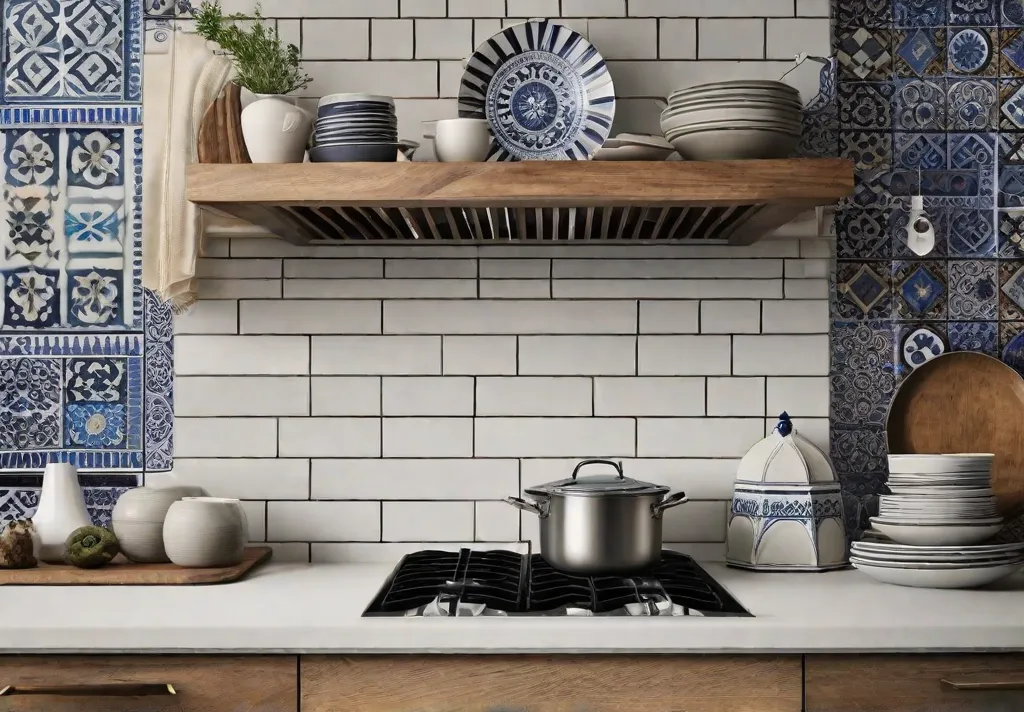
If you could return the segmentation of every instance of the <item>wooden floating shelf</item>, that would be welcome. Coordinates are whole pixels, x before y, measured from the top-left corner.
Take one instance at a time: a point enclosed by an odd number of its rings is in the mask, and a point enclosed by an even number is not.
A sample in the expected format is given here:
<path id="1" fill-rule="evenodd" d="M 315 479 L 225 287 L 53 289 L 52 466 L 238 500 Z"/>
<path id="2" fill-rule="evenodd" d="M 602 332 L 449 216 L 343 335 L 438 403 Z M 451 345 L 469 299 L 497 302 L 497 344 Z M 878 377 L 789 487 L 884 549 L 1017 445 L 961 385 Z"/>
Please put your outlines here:
<path id="1" fill-rule="evenodd" d="M 841 159 L 793 159 L 729 162 L 648 162 L 396 163 L 302 164 L 268 165 L 194 164 L 188 170 L 188 199 L 196 204 L 237 217 L 296 244 L 365 240 L 691 241 L 749 245 L 810 209 L 833 204 L 854 191 L 853 164 Z"/>

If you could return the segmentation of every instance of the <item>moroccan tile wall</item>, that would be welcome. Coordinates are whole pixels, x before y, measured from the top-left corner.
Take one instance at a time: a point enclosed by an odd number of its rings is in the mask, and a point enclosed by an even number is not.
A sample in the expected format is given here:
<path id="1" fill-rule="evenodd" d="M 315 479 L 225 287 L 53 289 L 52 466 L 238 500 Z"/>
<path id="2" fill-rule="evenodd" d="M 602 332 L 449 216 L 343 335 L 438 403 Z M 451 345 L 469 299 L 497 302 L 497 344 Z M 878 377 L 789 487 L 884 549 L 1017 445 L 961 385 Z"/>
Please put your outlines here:
<path id="1" fill-rule="evenodd" d="M 865 527 L 886 475 L 885 417 L 889 401 L 905 374 L 944 351 L 978 351 L 998 357 L 1024 371 L 1024 62 L 1024 2 L 1020 0 L 834 0 L 835 44 L 839 67 L 838 97 L 840 153 L 857 164 L 856 194 L 841 207 L 837 219 L 837 271 L 833 302 L 832 453 L 845 485 L 848 516 L 855 526 Z M 911 195 L 922 194 L 937 235 L 934 252 L 922 258 L 908 250 L 906 227 Z"/>
<path id="2" fill-rule="evenodd" d="M 95 519 L 105 522 L 119 493 L 139 483 L 141 473 L 171 469 L 172 325 L 170 311 L 142 288 L 141 232 L 143 0 L 6 0 L 0 19 L 4 62 L 0 84 L 0 354 L 0 521 L 30 515 L 36 505 L 41 471 L 49 461 L 69 461 L 79 466 Z"/>

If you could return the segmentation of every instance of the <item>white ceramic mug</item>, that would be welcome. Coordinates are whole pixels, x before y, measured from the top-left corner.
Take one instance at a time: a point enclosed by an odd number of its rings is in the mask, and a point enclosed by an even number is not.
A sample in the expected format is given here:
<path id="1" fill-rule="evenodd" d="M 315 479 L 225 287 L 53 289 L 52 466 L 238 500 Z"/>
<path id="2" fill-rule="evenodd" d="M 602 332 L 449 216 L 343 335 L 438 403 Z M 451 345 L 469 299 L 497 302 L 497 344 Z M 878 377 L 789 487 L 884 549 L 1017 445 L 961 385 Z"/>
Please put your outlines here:
<path id="1" fill-rule="evenodd" d="M 481 162 L 486 160 L 491 148 L 492 140 L 488 121 L 483 119 L 458 118 L 437 121 L 434 138 L 435 154 L 440 162 Z"/>

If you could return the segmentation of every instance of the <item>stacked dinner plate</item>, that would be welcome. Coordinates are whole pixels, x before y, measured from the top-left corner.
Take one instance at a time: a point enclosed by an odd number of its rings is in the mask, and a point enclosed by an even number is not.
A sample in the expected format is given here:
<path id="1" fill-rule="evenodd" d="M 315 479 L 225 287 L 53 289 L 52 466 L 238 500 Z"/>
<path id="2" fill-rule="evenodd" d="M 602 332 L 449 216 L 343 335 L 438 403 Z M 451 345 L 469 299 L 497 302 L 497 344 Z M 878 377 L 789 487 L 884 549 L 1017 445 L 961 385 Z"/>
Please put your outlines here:
<path id="1" fill-rule="evenodd" d="M 776 81 L 746 80 L 712 83 L 676 91 L 669 98 L 667 107 L 662 114 L 661 125 L 666 138 L 683 158 L 694 160 L 734 160 L 788 157 L 799 144 L 802 130 L 803 105 L 798 91 L 785 83 Z"/>
<path id="2" fill-rule="evenodd" d="M 863 541 L 852 544 L 851 564 L 878 580 L 901 585 L 938 588 L 959 588 L 983 585 L 999 579 L 1018 569 L 1024 561 L 1024 545 L 990 545 L 980 544 L 998 532 L 1002 526 L 991 485 L 992 454 L 952 454 L 948 455 L 893 455 L 889 456 L 890 476 L 887 484 L 892 494 L 881 496 L 879 516 L 871 519 L 873 530 L 889 538 L 889 542 Z"/>
<path id="3" fill-rule="evenodd" d="M 876 579 L 890 584 L 929 588 L 969 588 L 991 583 L 1018 571 L 1024 563 L 1024 543 L 965 546 L 911 546 L 889 542 L 861 541 L 852 543 L 850 560 L 853 566 Z"/>
<path id="4" fill-rule="evenodd" d="M 388 97 L 365 94 L 334 94 L 322 98 L 319 103 L 310 156 L 311 162 L 393 162 L 397 160 L 399 149 L 394 100 Z"/>

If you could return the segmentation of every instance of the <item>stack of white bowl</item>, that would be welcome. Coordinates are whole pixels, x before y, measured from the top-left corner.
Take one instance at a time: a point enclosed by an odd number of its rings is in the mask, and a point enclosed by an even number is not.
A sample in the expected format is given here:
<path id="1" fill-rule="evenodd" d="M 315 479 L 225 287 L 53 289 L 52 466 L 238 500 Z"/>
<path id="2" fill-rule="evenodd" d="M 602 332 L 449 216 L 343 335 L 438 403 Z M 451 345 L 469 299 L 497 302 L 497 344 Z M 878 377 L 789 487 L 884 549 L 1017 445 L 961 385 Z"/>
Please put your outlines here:
<path id="1" fill-rule="evenodd" d="M 1003 519 L 997 514 L 996 498 L 991 487 L 991 469 L 994 456 L 990 454 L 951 454 L 947 455 L 893 455 L 889 456 L 890 476 L 887 484 L 892 494 L 880 496 L 880 515 L 870 519 L 874 531 L 891 541 L 876 536 L 852 544 L 851 563 L 858 569 L 879 580 L 900 585 L 934 588 L 962 588 L 984 585 L 1015 572 L 1024 564 L 1024 544 L 980 544 L 1000 531 Z"/>
<path id="2" fill-rule="evenodd" d="M 393 162 L 397 160 L 399 148 L 394 100 L 389 97 L 350 93 L 325 96 L 319 102 L 310 155 L 311 162 Z"/>
<path id="3" fill-rule="evenodd" d="M 798 91 L 782 81 L 744 80 L 712 83 L 676 91 L 669 98 L 667 107 L 662 114 L 661 125 L 666 138 L 683 158 L 693 160 L 732 160 L 786 158 L 798 147 L 802 131 L 803 105 Z"/>

